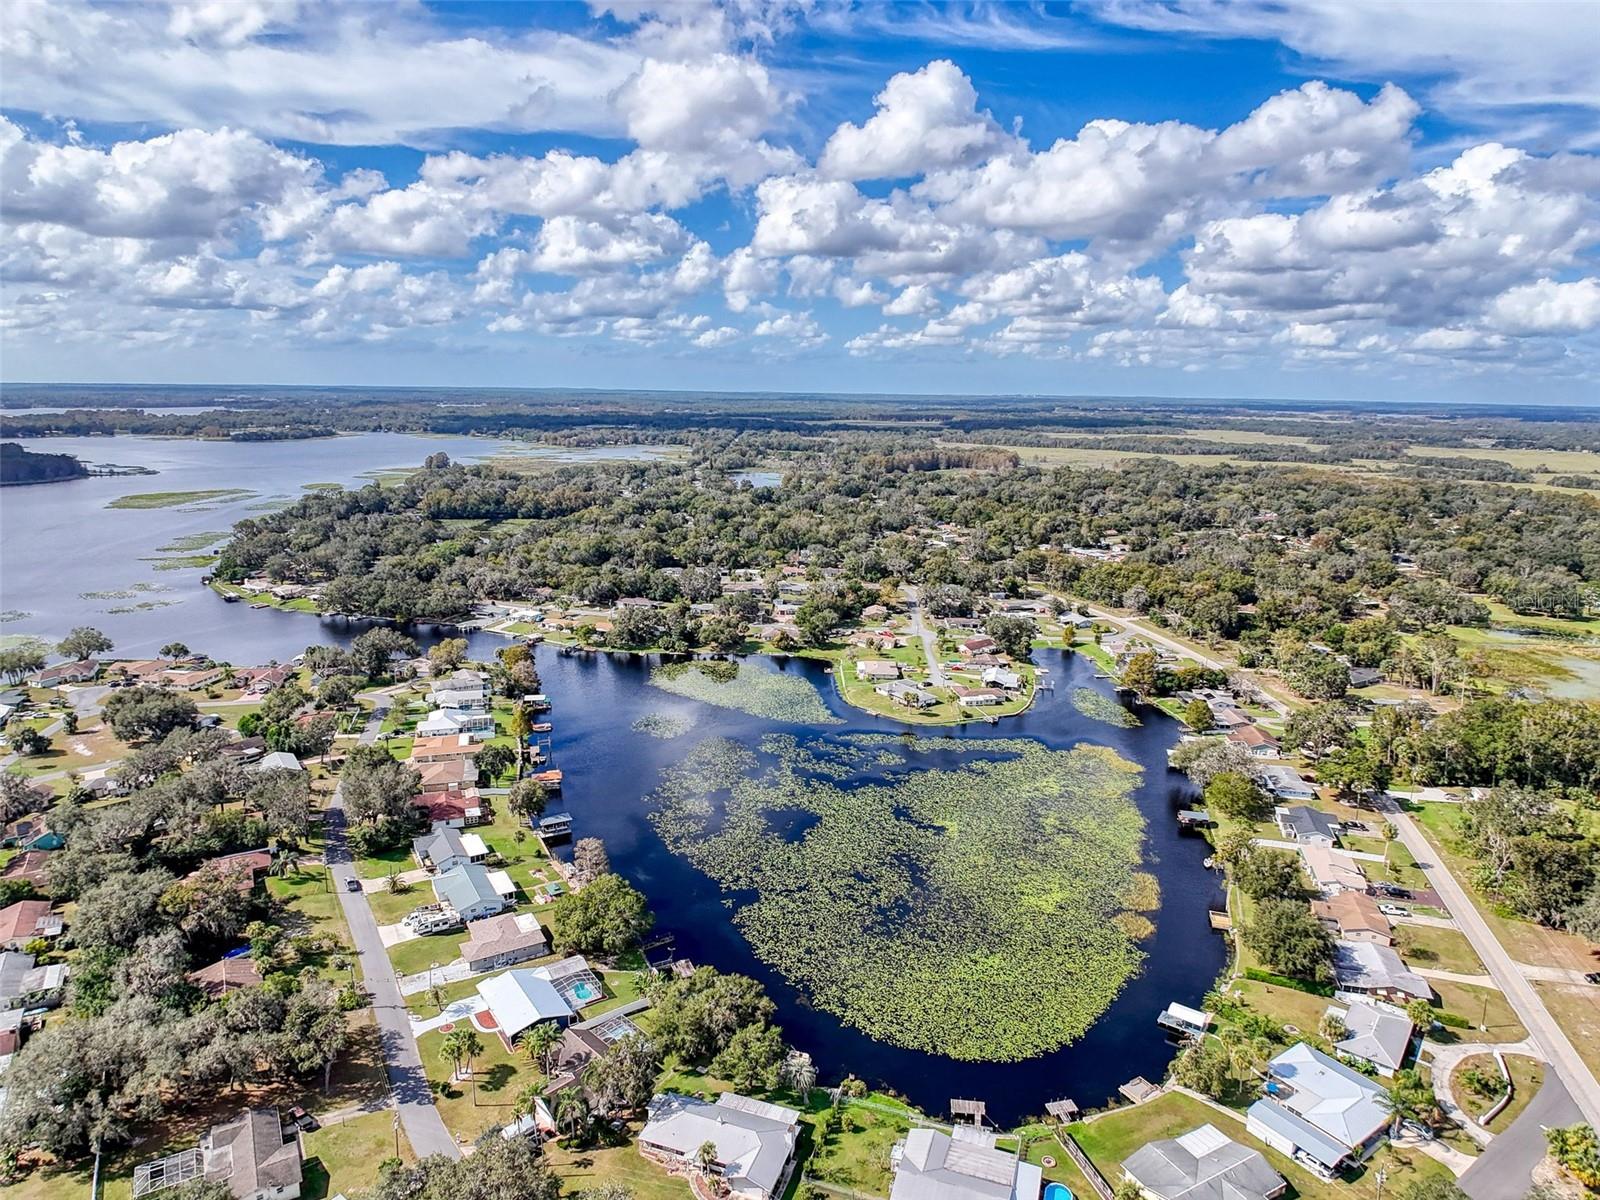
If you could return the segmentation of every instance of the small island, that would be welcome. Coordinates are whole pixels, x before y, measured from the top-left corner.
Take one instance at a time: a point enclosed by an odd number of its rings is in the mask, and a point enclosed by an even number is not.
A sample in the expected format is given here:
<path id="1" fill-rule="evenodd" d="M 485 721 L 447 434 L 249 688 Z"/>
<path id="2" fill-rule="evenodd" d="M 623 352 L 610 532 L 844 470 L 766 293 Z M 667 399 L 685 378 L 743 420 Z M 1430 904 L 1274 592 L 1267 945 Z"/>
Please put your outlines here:
<path id="1" fill-rule="evenodd" d="M 51 482 L 89 476 L 88 466 L 71 454 L 44 454 L 33 452 L 14 442 L 0 443 L 0 484 L 5 486 Z"/>

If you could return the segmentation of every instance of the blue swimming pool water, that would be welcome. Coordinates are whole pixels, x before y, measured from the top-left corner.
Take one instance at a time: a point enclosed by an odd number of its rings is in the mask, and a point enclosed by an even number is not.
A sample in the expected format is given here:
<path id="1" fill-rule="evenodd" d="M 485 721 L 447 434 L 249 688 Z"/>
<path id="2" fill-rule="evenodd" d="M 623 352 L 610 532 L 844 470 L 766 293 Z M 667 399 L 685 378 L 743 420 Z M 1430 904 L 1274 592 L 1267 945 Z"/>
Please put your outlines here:
<path id="1" fill-rule="evenodd" d="M 595 986 L 581 981 L 573 986 L 573 993 L 578 1000 L 588 1002 L 599 999 L 602 993 Z"/>
<path id="2" fill-rule="evenodd" d="M 1045 1188 L 1043 1194 L 1043 1200 L 1073 1200 L 1073 1195 L 1067 1186 L 1058 1182 L 1049 1182 Z"/>

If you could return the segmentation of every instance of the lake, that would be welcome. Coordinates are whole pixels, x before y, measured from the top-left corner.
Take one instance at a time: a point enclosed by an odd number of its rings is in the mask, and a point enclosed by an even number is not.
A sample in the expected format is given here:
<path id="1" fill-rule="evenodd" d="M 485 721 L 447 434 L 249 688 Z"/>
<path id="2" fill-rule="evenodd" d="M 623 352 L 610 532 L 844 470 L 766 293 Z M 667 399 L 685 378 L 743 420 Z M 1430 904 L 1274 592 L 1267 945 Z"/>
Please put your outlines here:
<path id="1" fill-rule="evenodd" d="M 1147 862 L 1162 890 L 1144 967 L 1085 1037 L 1063 1049 L 1023 1063 L 975 1064 L 885 1045 L 808 1006 L 797 990 L 757 959 L 732 923 L 717 885 L 667 849 L 649 821 L 646 799 L 666 769 L 706 737 L 725 737 L 753 747 L 767 734 L 818 732 L 680 698 L 648 685 L 652 659 L 560 653 L 541 646 L 538 664 L 554 706 L 554 761 L 566 774 L 560 806 L 574 814 L 577 835 L 603 838 L 615 868 L 642 889 L 680 954 L 698 963 L 754 975 L 770 989 L 787 1038 L 813 1056 L 825 1081 L 850 1073 L 898 1092 L 935 1115 L 947 1112 L 951 1098 L 982 1098 L 1002 1124 L 1042 1112 L 1045 1102 L 1067 1096 L 1086 1106 L 1102 1103 L 1135 1074 L 1159 1080 L 1172 1053 L 1153 1021 L 1170 1000 L 1196 1005 L 1225 963 L 1224 942 L 1209 927 L 1206 910 L 1223 899 L 1217 877 L 1203 866 L 1206 843 L 1178 832 L 1174 812 L 1185 803 L 1186 782 L 1166 767 L 1165 752 L 1178 738 L 1178 724 L 1156 709 L 1140 708 L 1143 726 L 1126 730 L 1091 720 L 1071 705 L 1074 687 L 1105 687 L 1082 656 L 1037 652 L 1055 685 L 1026 715 L 991 726 L 951 730 L 952 738 L 1029 737 L 1060 750 L 1085 742 L 1107 745 L 1145 770 L 1134 800 L 1147 819 Z M 433 451 L 464 460 L 500 453 L 505 444 L 487 439 L 369 434 L 311 441 L 236 443 L 126 437 L 35 439 L 30 448 L 154 468 L 156 476 L 88 479 L 0 490 L 0 607 L 9 614 L 0 632 L 56 637 L 75 624 L 94 624 L 113 638 L 118 655 L 148 655 L 175 639 L 217 658 L 240 664 L 286 659 L 314 643 L 346 644 L 364 625 L 225 602 L 200 584 L 201 569 L 153 570 L 150 559 L 176 538 L 225 529 L 271 498 L 294 498 L 309 483 L 363 484 L 367 472 L 418 464 Z M 827 738 L 854 733 L 900 733 L 902 725 L 845 706 L 821 663 L 753 658 L 749 667 L 793 672 L 812 683 L 842 724 L 819 731 Z M 257 495 L 197 508 L 107 510 L 109 500 L 130 493 L 246 487 Z M 635 720 L 650 713 L 681 717 L 692 725 L 688 734 L 665 741 L 631 729 Z M 472 656 L 486 659 L 506 642 L 492 634 L 470 637 Z M 83 595 L 128 592 L 113 600 Z"/>

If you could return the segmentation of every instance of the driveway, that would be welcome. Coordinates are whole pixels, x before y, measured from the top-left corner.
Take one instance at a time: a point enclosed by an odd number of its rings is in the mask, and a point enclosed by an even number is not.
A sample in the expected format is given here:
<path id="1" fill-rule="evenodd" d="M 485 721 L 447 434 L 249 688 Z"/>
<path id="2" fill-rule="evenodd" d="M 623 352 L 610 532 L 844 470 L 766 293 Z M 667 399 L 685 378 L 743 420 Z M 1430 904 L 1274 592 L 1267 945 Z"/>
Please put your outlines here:
<path id="1" fill-rule="evenodd" d="M 365 893 L 347 891 L 348 881 L 356 877 L 346 838 L 346 818 L 341 791 L 336 789 L 326 813 L 327 860 L 354 942 L 380 1033 L 388 1081 L 401 1121 L 414 1152 L 418 1157 L 440 1154 L 457 1159 L 462 1153 L 438 1112 L 412 1033 L 410 1015 L 405 1007 Z M 359 740 L 363 745 L 375 742 L 386 709 L 375 710 Z"/>
<path id="2" fill-rule="evenodd" d="M 937 637 L 933 628 L 925 621 L 919 590 L 907 587 L 904 592 L 910 618 L 911 632 L 921 640 L 928 665 L 930 685 L 941 687 L 946 686 L 947 682 L 944 671 L 939 659 Z"/>
<path id="3" fill-rule="evenodd" d="M 1531 1185 L 1533 1172 L 1548 1151 L 1543 1130 L 1578 1123 L 1583 1116 L 1559 1077 L 1552 1073 L 1546 1076 L 1543 1086 L 1524 1111 L 1509 1128 L 1497 1136 L 1457 1182 L 1472 1200 L 1504 1200 L 1525 1195 Z"/>
<path id="4" fill-rule="evenodd" d="M 1542 1057 L 1553 1066 L 1567 1092 L 1590 1123 L 1600 1126 L 1600 1085 L 1567 1036 L 1551 1016 L 1542 999 L 1490 929 L 1461 885 L 1442 863 L 1414 821 L 1391 801 L 1385 805 L 1386 813 L 1406 846 L 1447 908 L 1530 1035 L 1530 1039 Z"/>

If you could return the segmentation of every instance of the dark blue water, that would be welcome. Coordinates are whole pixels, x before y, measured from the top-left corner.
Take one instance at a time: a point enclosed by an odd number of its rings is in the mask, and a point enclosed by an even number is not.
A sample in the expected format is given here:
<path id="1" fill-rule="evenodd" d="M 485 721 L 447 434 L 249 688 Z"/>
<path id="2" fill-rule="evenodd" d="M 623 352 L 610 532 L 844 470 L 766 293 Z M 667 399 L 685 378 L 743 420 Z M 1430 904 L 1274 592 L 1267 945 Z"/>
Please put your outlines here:
<path id="1" fill-rule="evenodd" d="M 1178 737 L 1178 725 L 1158 710 L 1142 708 L 1140 728 L 1120 729 L 1081 716 L 1069 701 L 1074 686 L 1105 686 L 1082 657 L 1042 651 L 1035 657 L 1050 670 L 1056 686 L 1024 717 L 950 731 L 954 738 L 1030 737 L 1060 750 L 1085 741 L 1107 745 L 1146 770 L 1136 800 L 1147 820 L 1147 868 L 1160 880 L 1162 897 L 1143 972 L 1129 984 L 1098 1024 L 1077 1044 L 1031 1062 L 1012 1064 L 967 1063 L 877 1043 L 806 1003 L 782 977 L 756 959 L 731 923 L 718 886 L 665 848 L 648 821 L 645 798 L 667 766 L 708 736 L 728 737 L 753 748 L 770 732 L 816 736 L 818 727 L 783 725 L 673 696 L 647 685 L 650 660 L 596 655 L 563 657 L 545 649 L 538 660 L 545 689 L 553 699 L 555 762 L 565 772 L 562 806 L 575 817 L 575 835 L 604 838 L 614 867 L 648 894 L 661 931 L 674 934 L 678 953 L 696 962 L 760 978 L 778 1004 L 778 1020 L 791 1042 L 812 1055 L 825 1082 L 852 1074 L 900 1093 L 932 1114 L 947 1113 L 952 1097 L 985 1099 L 992 1117 L 1006 1124 L 1042 1112 L 1047 1101 L 1068 1096 L 1084 1106 L 1099 1104 L 1135 1074 L 1159 1080 L 1172 1054 L 1154 1020 L 1169 1001 L 1197 1004 L 1224 964 L 1223 939 L 1209 928 L 1207 909 L 1222 900 L 1217 878 L 1201 864 L 1208 849 L 1199 838 L 1178 834 L 1175 818 L 1186 784 L 1166 767 L 1165 753 Z M 798 660 L 752 660 L 751 664 L 799 673 L 815 683 L 834 713 L 848 723 L 821 731 L 827 737 L 853 732 L 899 733 L 906 727 L 845 706 L 820 663 Z M 692 732 L 666 741 L 631 732 L 631 722 L 648 712 L 665 712 L 692 720 Z M 930 767 L 954 766 L 958 757 L 933 754 L 918 760 Z"/>

